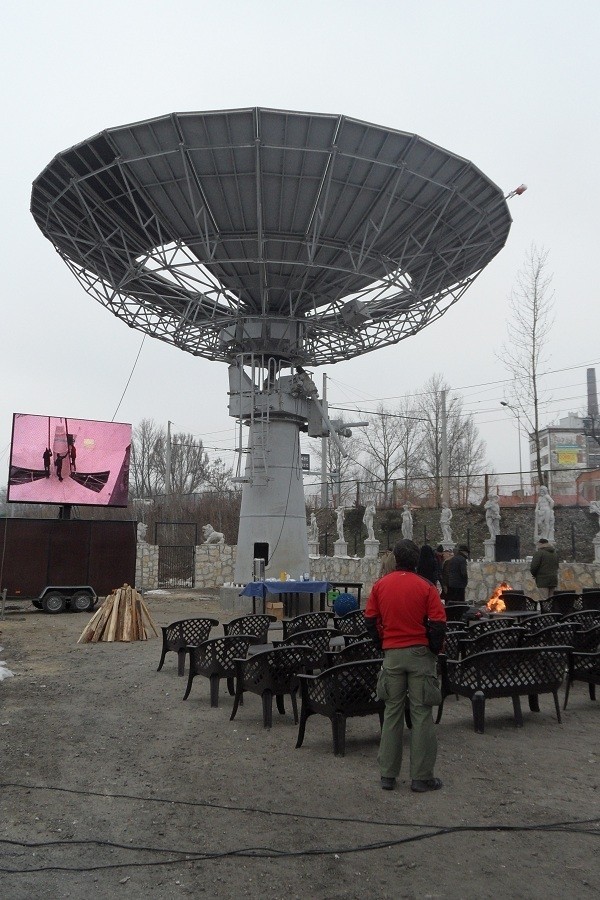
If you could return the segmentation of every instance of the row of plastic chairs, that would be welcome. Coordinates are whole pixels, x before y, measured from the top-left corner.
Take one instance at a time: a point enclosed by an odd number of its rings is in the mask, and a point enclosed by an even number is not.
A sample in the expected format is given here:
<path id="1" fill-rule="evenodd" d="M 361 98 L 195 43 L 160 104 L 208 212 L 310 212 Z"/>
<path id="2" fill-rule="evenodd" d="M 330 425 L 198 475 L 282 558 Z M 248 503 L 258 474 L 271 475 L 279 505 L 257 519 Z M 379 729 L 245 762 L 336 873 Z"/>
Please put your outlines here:
<path id="1" fill-rule="evenodd" d="M 480 652 L 526 646 L 547 646 L 560 645 L 571 646 L 579 652 L 595 652 L 600 650 L 600 612 L 594 613 L 587 611 L 561 617 L 556 614 L 545 614 L 521 620 L 519 624 L 509 619 L 481 622 L 466 628 L 451 628 L 446 635 L 445 655 L 449 658 L 458 659 Z"/>

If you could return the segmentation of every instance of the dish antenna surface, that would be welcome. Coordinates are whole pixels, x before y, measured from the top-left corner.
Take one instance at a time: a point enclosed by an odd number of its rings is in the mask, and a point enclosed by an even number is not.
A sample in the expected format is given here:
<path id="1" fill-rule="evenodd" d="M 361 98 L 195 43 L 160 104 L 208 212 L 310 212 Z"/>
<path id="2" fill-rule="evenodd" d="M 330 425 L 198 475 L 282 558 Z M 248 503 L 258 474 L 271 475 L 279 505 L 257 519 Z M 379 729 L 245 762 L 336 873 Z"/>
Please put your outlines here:
<path id="1" fill-rule="evenodd" d="M 264 556 L 269 577 L 286 570 L 296 575 L 308 569 L 305 505 L 300 462 L 299 430 L 315 437 L 336 433 L 305 367 L 338 362 L 402 340 L 442 316 L 505 244 L 511 221 L 503 192 L 471 163 L 419 137 L 342 116 L 253 108 L 171 115 L 107 130 L 57 155 L 33 183 L 31 210 L 38 225 L 86 290 L 127 324 L 195 355 L 229 363 L 230 412 L 240 423 L 240 458 L 242 424 L 249 426 L 243 493 L 235 578 L 242 583 L 251 579 L 253 557 Z"/>

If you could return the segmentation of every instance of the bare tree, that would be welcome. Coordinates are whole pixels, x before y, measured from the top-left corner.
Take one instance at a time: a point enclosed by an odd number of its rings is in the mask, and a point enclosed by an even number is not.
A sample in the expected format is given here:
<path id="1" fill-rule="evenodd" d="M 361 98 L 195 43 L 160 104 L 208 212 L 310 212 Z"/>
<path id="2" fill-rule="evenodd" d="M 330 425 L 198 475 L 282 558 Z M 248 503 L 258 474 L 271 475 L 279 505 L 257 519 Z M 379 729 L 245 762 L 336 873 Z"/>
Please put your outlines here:
<path id="1" fill-rule="evenodd" d="M 340 499 L 348 505 L 353 501 L 356 488 L 356 483 L 360 476 L 360 468 L 357 464 L 356 460 L 359 438 L 354 432 L 351 437 L 341 437 L 340 440 L 347 454 L 345 457 L 332 439 L 326 440 L 327 452 L 327 458 L 325 462 L 325 469 L 329 486 L 328 490 L 336 505 Z M 321 470 L 324 468 L 321 439 L 316 439 L 312 445 Z M 344 420 L 342 417 L 339 421 L 339 428 L 343 430 Z"/>
<path id="2" fill-rule="evenodd" d="M 143 419 L 133 430 L 130 463 L 130 474 L 133 496 L 137 498 L 150 498 L 163 491 L 164 482 L 160 470 L 160 460 L 164 453 L 164 430 L 151 419 Z"/>
<path id="3" fill-rule="evenodd" d="M 480 438 L 472 416 L 461 416 L 456 438 L 449 449 L 451 482 L 453 482 L 457 504 L 466 506 L 470 502 L 474 487 L 478 480 L 476 477 L 484 472 L 486 459 L 486 446 L 484 441 Z M 483 499 L 483 491 L 481 489 L 479 499 Z"/>
<path id="4" fill-rule="evenodd" d="M 150 419 L 144 419 L 133 429 L 130 471 L 133 485 L 133 493 L 135 497 L 150 498 L 165 493 L 166 477 L 166 430 Z M 193 494 L 209 481 L 209 475 L 216 476 L 216 471 L 212 469 L 202 443 L 191 434 L 180 433 L 173 435 L 171 442 L 171 494 L 176 495 Z"/>
<path id="5" fill-rule="evenodd" d="M 201 440 L 195 439 L 193 434 L 187 433 L 178 433 L 173 436 L 171 444 L 171 493 L 181 495 L 192 494 L 199 490 L 202 485 L 206 483 L 209 469 L 209 460 Z M 163 482 L 166 483 L 166 472 L 164 465 L 166 454 L 161 455 Z"/>
<path id="6" fill-rule="evenodd" d="M 526 255 L 524 265 L 517 275 L 516 285 L 511 292 L 510 302 L 511 318 L 507 325 L 508 340 L 503 349 L 503 362 L 513 378 L 513 386 L 511 390 L 511 404 L 519 409 L 530 426 L 535 449 L 537 473 L 540 485 L 547 483 L 541 464 L 539 416 L 540 393 L 539 386 L 540 371 L 547 361 L 544 354 L 547 341 L 553 322 L 554 292 L 552 288 L 552 275 L 547 272 L 548 251 L 537 248 L 533 243 Z"/>
<path id="7" fill-rule="evenodd" d="M 449 393 L 449 386 L 440 374 L 435 373 L 426 383 L 418 404 L 418 414 L 424 421 L 424 431 L 421 446 L 421 459 L 424 475 L 429 478 L 435 504 L 439 505 L 442 500 L 442 391 L 448 391 L 447 400 L 447 425 L 448 461 L 450 480 L 454 486 L 456 502 L 465 503 L 469 502 L 469 493 L 472 488 L 474 476 L 483 473 L 485 458 L 485 444 L 479 437 L 476 427 L 471 416 L 464 413 L 462 399 L 458 394 Z"/>
<path id="8" fill-rule="evenodd" d="M 404 498 L 408 497 L 410 480 L 416 477 L 420 472 L 420 455 L 419 450 L 422 437 L 422 423 L 418 415 L 410 407 L 408 401 L 403 401 L 396 410 L 389 409 L 380 402 L 376 412 L 368 417 L 369 426 L 359 439 L 359 445 L 362 451 L 366 470 L 372 474 L 376 485 L 382 490 L 384 504 L 389 500 L 391 488 L 396 480 L 403 480 Z"/>

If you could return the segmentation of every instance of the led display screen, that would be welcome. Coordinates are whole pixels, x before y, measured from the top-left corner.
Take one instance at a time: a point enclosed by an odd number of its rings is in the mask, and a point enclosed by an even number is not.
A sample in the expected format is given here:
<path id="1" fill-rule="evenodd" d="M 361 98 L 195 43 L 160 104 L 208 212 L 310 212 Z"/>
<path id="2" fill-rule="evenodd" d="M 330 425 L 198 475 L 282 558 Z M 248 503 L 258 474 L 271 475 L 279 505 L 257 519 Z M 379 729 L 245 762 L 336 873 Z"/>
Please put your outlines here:
<path id="1" fill-rule="evenodd" d="M 13 426 L 7 498 L 8 502 L 88 505 L 126 507 L 128 502 L 128 479 L 132 428 L 130 424 L 15 413 L 13 417 Z"/>

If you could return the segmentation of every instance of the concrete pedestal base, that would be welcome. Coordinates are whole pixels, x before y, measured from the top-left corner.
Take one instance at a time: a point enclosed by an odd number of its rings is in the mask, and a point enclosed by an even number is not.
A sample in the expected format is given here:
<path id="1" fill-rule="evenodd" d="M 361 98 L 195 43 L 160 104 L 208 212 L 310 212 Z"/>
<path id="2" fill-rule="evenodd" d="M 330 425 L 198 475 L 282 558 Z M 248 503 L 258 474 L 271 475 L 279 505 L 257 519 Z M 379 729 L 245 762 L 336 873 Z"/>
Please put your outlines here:
<path id="1" fill-rule="evenodd" d="M 225 610 L 237 613 L 239 615 L 243 615 L 252 613 L 252 598 L 245 596 L 238 596 L 243 589 L 243 585 L 230 586 L 221 586 L 219 592 L 219 602 L 221 607 Z"/>
<path id="2" fill-rule="evenodd" d="M 485 561 L 491 562 L 495 562 L 495 539 L 488 539 L 484 541 L 484 557 Z"/>
<path id="3" fill-rule="evenodd" d="M 455 547 L 455 543 L 453 542 L 446 542 L 442 541 L 441 544 L 444 550 L 445 551 L 449 552 L 453 551 Z"/>
<path id="4" fill-rule="evenodd" d="M 310 557 L 319 557 L 320 555 L 319 546 L 319 542 L 310 540 L 308 542 L 308 552 Z"/>
<path id="5" fill-rule="evenodd" d="M 366 539 L 364 543 L 365 553 L 365 559 L 377 559 L 379 554 L 380 541 L 373 539 Z"/>
<path id="6" fill-rule="evenodd" d="M 346 541 L 341 540 L 337 540 L 334 544 L 334 557 L 348 557 L 348 545 Z"/>

